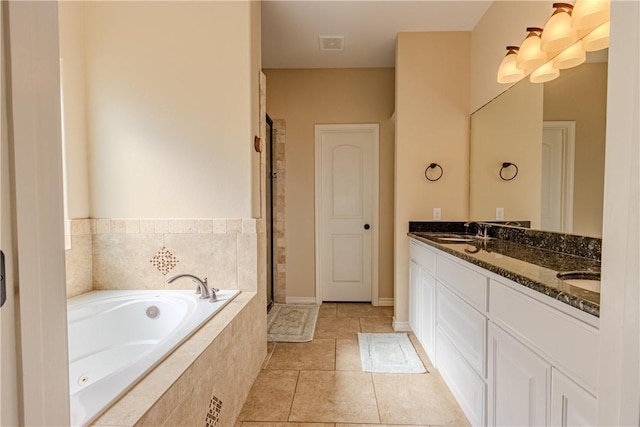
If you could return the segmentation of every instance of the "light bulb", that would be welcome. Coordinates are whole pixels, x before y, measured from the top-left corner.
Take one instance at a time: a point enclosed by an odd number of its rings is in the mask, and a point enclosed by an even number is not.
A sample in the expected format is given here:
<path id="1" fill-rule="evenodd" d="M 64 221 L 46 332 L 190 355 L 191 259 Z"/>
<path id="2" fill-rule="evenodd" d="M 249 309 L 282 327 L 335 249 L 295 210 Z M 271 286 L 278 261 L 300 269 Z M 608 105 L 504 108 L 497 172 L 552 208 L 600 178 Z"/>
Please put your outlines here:
<path id="1" fill-rule="evenodd" d="M 583 63 L 586 59 L 586 54 L 583 48 L 583 41 L 578 41 L 573 45 L 568 48 L 556 56 L 553 60 L 553 64 L 555 68 L 560 69 L 565 69 L 574 67 Z"/>
<path id="2" fill-rule="evenodd" d="M 572 17 L 572 26 L 578 30 L 588 30 L 599 26 L 610 20 L 610 0 L 577 0 L 574 6 Z"/>
<path id="3" fill-rule="evenodd" d="M 515 46 L 507 46 L 507 53 L 500 65 L 498 70 L 497 79 L 498 83 L 502 83 L 504 84 L 517 82 L 524 77 L 525 73 L 524 71 L 516 67 L 516 61 L 517 55 L 519 48 Z"/>
<path id="4" fill-rule="evenodd" d="M 609 21 L 594 29 L 593 31 L 583 38 L 584 50 L 588 52 L 595 51 L 607 48 L 609 45 L 610 21 Z"/>
<path id="5" fill-rule="evenodd" d="M 534 27 L 526 28 L 529 33 L 520 47 L 516 60 L 516 67 L 526 72 L 536 68 L 545 63 L 547 59 L 547 54 L 540 49 L 540 45 L 541 41 L 540 36 L 543 30 L 540 28 Z"/>
<path id="6" fill-rule="evenodd" d="M 545 26 L 541 36 L 541 50 L 548 52 L 556 52 L 564 49 L 573 44 L 577 39 L 577 31 L 571 25 L 571 14 L 573 7 L 571 4 L 563 3 L 553 3 L 555 10 L 553 14 Z"/>
<path id="7" fill-rule="evenodd" d="M 532 72 L 530 76 L 530 81 L 533 83 L 542 83 L 550 81 L 558 77 L 560 73 L 559 69 L 554 68 L 552 62 L 548 62 L 543 65 Z"/>

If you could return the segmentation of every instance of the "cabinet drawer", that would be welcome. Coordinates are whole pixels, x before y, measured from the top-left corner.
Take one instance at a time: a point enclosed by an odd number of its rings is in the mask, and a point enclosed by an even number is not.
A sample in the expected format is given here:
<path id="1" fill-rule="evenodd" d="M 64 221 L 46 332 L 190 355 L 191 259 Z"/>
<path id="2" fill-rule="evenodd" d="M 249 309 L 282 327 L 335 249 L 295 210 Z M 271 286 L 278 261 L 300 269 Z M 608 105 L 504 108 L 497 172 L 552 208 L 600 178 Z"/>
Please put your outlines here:
<path id="1" fill-rule="evenodd" d="M 530 342 L 549 358 L 553 365 L 560 366 L 564 371 L 594 394 L 597 388 L 597 374 L 599 362 L 599 338 L 597 329 L 587 324 L 516 291 L 498 282 L 491 280 L 489 311 L 491 320 L 499 322 L 512 330 Z"/>
<path id="2" fill-rule="evenodd" d="M 462 355 L 479 375 L 486 377 L 485 365 L 487 320 L 484 316 L 449 290 L 443 285 L 438 282 L 437 289 L 438 294 L 437 303 L 437 323 L 455 345 Z"/>
<path id="3" fill-rule="evenodd" d="M 435 252 L 429 249 L 423 244 L 417 241 L 412 239 L 410 242 L 410 259 L 417 263 L 424 269 L 429 272 L 433 274 L 435 272 L 436 258 Z"/>
<path id="4" fill-rule="evenodd" d="M 436 326 L 436 358 L 441 375 L 451 390 L 460 406 L 472 425 L 477 426 L 486 426 L 485 417 L 486 386 L 484 382 L 478 375 L 466 362 L 440 328 Z"/>
<path id="5" fill-rule="evenodd" d="M 457 263 L 438 255 L 436 262 L 436 276 L 438 279 L 456 292 L 472 305 L 481 311 L 485 313 L 487 302 L 487 286 L 488 278 Z"/>

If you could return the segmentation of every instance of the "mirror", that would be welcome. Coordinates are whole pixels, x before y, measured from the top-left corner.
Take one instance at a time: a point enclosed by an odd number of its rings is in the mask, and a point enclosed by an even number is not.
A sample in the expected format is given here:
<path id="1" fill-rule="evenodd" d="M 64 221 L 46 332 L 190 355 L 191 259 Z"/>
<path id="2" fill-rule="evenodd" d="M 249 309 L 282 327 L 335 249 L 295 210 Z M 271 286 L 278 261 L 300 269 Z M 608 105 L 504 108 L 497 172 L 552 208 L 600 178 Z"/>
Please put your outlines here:
<path id="1" fill-rule="evenodd" d="M 587 62 L 575 68 L 563 70 L 558 78 L 543 84 L 530 83 L 527 77 L 475 112 L 471 116 L 470 159 L 470 220 L 477 221 L 503 220 L 508 221 L 531 220 L 531 228 L 597 237 L 601 237 L 604 178 L 604 164 L 606 129 L 607 50 L 589 53 Z M 501 170 L 505 162 L 517 165 L 508 166 Z"/>

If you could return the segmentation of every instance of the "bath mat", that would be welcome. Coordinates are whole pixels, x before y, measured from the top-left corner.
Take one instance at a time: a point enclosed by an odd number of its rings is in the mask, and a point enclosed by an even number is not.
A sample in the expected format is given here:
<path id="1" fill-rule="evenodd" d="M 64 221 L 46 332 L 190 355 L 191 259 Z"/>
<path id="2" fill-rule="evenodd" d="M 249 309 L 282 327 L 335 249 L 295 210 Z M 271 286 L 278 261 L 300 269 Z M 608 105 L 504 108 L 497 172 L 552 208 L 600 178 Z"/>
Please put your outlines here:
<path id="1" fill-rule="evenodd" d="M 275 304 L 272 308 L 268 315 L 267 324 L 267 341 L 272 342 L 307 342 L 312 340 L 318 315 L 319 306 L 311 304 Z"/>
<path id="2" fill-rule="evenodd" d="M 382 373 L 425 373 L 426 370 L 424 366 L 410 341 L 406 333 L 358 333 L 358 337 L 362 367 L 365 372 Z"/>

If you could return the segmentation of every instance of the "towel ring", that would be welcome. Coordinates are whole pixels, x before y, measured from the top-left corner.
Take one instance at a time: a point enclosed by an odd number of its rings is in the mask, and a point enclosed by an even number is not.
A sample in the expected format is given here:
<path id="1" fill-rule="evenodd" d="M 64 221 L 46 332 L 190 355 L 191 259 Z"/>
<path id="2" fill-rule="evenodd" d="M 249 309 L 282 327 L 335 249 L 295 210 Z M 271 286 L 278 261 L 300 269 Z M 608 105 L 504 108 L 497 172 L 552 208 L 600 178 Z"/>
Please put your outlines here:
<path id="1" fill-rule="evenodd" d="M 518 168 L 516 164 L 515 163 L 507 162 L 503 162 L 499 174 L 500 174 L 500 178 L 504 181 L 510 181 L 514 179 L 518 174 Z M 505 178 L 503 175 L 503 171 L 512 166 L 515 168 L 515 174 L 510 178 Z"/>
<path id="2" fill-rule="evenodd" d="M 431 163 L 425 170 L 424 174 L 426 179 L 429 181 L 433 182 L 437 181 L 441 179 L 443 175 L 443 169 L 439 164 L 435 163 Z M 440 172 L 437 178 L 433 179 L 428 176 L 428 173 L 430 169 L 438 169 L 439 167 L 440 171 Z"/>

